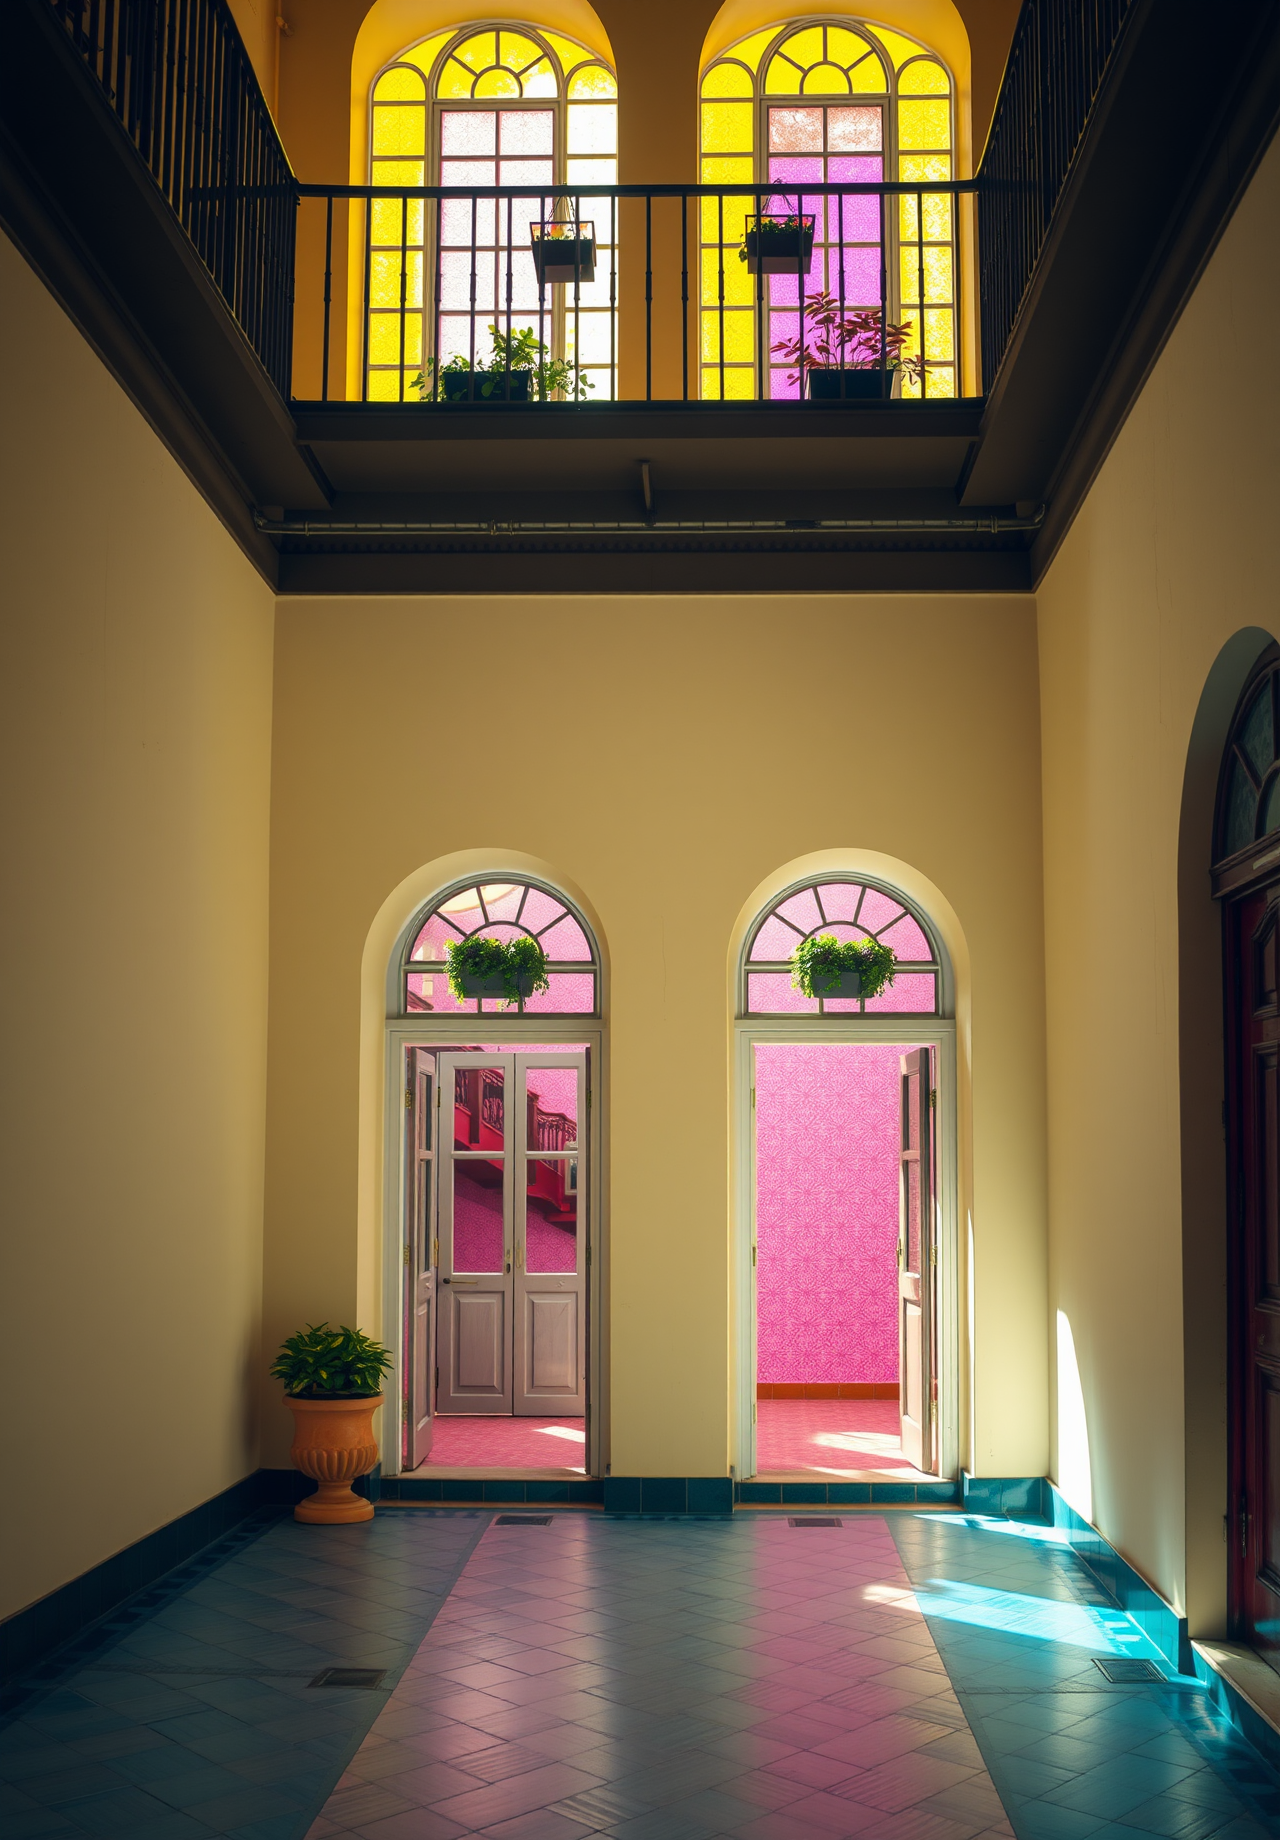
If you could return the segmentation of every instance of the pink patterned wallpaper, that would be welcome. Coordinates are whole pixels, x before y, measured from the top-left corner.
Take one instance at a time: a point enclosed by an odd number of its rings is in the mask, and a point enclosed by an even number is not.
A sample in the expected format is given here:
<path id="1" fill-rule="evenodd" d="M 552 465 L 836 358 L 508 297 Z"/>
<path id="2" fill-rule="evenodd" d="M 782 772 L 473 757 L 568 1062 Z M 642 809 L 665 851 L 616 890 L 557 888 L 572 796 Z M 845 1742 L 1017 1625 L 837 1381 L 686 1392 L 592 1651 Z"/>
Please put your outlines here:
<path id="1" fill-rule="evenodd" d="M 758 1381 L 768 1383 L 887 1383 L 898 1378 L 897 1294 L 899 1046 L 843 1044 L 761 1045 L 756 1046 Z"/>

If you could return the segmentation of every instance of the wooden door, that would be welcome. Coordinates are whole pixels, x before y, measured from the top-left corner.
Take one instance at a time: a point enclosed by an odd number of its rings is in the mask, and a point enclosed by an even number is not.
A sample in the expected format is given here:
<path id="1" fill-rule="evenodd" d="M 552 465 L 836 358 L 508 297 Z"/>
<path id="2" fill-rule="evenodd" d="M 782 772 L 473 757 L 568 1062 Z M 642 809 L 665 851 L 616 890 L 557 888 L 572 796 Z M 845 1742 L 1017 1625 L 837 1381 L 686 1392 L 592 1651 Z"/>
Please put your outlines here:
<path id="1" fill-rule="evenodd" d="M 510 1412 L 512 1408 L 512 1253 L 513 1055 L 443 1054 L 438 1057 L 441 1088 L 438 1160 L 439 1307 L 437 1320 L 438 1376 L 436 1409 L 440 1414 Z"/>
<path id="2" fill-rule="evenodd" d="M 406 1098 L 410 1111 L 408 1190 L 408 1223 L 404 1296 L 405 1328 L 405 1391 L 402 1409 L 402 1461 L 410 1471 L 426 1460 L 432 1445 L 434 1397 L 436 1282 L 435 1178 L 434 1159 L 437 1114 L 436 1055 L 415 1047 L 408 1054 Z"/>
<path id="3" fill-rule="evenodd" d="M 1232 902 L 1226 910 L 1229 1226 L 1228 1348 L 1232 1351 L 1230 1489 L 1227 1520 L 1233 1633 L 1280 1667 L 1280 885 L 1273 885 Z"/>
<path id="4" fill-rule="evenodd" d="M 900 1227 L 898 1248 L 900 1421 L 903 1454 L 917 1469 L 932 1472 L 935 1468 L 936 1393 L 934 1343 L 936 1254 L 930 1048 L 921 1048 L 900 1056 Z"/>
<path id="5" fill-rule="evenodd" d="M 573 1417 L 585 1414 L 586 1193 L 585 1144 L 586 1055 L 515 1055 L 515 1210 L 513 1327 L 514 1410 L 517 1414 Z"/>

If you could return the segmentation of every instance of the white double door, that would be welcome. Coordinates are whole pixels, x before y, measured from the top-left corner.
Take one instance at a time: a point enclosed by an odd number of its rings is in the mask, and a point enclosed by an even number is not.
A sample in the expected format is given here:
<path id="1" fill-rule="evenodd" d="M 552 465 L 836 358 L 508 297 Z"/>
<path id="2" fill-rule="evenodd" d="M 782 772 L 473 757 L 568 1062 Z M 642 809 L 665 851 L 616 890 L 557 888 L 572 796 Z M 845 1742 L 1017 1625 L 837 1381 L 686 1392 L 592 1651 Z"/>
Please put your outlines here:
<path id="1" fill-rule="evenodd" d="M 585 1411 L 586 1322 L 585 1107 L 587 1089 L 586 1054 L 449 1052 L 438 1054 L 438 1106 L 435 1408 L 440 1414 L 584 1415 Z"/>

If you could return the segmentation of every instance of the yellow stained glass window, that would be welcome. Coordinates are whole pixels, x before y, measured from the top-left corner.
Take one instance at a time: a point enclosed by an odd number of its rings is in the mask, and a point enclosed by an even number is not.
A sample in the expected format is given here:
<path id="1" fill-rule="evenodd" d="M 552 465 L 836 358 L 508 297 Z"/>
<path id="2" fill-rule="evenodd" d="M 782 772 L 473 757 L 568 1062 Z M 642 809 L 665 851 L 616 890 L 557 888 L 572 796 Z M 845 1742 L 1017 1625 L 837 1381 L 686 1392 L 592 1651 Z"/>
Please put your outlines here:
<path id="1" fill-rule="evenodd" d="M 409 156 L 422 156 L 425 152 L 425 109 L 401 106 L 391 107 L 383 106 L 375 111 L 373 142 L 374 155 Z"/>
<path id="2" fill-rule="evenodd" d="M 584 47 L 558 34 L 548 32 L 543 34 L 544 39 L 559 60 L 562 71 L 567 74 L 573 70 L 581 63 L 591 58 L 595 55 Z"/>
<path id="3" fill-rule="evenodd" d="M 497 34 L 493 32 L 483 32 L 472 35 L 455 48 L 453 56 L 476 73 L 497 63 Z"/>
<path id="4" fill-rule="evenodd" d="M 499 97 L 504 98 L 520 98 L 524 92 L 516 74 L 504 68 L 492 68 L 480 74 L 474 83 L 472 94 L 477 98 Z"/>
<path id="5" fill-rule="evenodd" d="M 924 332 L 925 383 L 904 377 L 894 389 L 904 395 L 956 395 L 956 209 L 949 193 L 927 192 L 927 184 L 950 181 L 953 171 L 952 83 L 944 65 L 927 44 L 872 23 L 799 20 L 759 31 L 729 47 L 701 75 L 701 180 L 708 185 L 751 182 L 779 188 L 773 199 L 704 199 L 699 210 L 702 394 L 718 398 L 781 394 L 796 393 L 795 370 L 768 359 L 769 376 L 756 378 L 760 352 L 755 319 L 762 303 L 773 333 L 795 336 L 795 276 L 754 275 L 739 255 L 748 250 L 748 218 L 796 213 L 805 182 L 919 181 L 922 191 L 882 203 L 850 193 L 841 207 L 805 198 L 805 209 L 815 205 L 812 251 L 804 285 L 806 295 L 824 288 L 855 304 L 883 302 L 889 319 L 908 321 L 912 353 Z M 794 124 L 803 116 L 807 132 L 799 139 Z"/>
<path id="6" fill-rule="evenodd" d="M 437 95 L 448 99 L 462 99 L 470 97 L 475 74 L 456 59 L 449 58 L 437 81 Z"/>
<path id="7" fill-rule="evenodd" d="M 375 87 L 374 98 L 376 103 L 387 102 L 425 102 L 426 95 L 425 82 L 421 72 L 413 68 L 398 66 L 382 74 Z"/>
<path id="8" fill-rule="evenodd" d="M 567 87 L 567 94 L 570 99 L 587 99 L 596 100 L 617 99 L 617 83 L 615 77 L 602 66 L 593 64 L 578 70 L 570 77 Z"/>
<path id="9" fill-rule="evenodd" d="M 440 51 L 452 36 L 451 32 L 437 34 L 402 53 L 398 63 L 414 65 L 426 78 L 434 68 Z"/>

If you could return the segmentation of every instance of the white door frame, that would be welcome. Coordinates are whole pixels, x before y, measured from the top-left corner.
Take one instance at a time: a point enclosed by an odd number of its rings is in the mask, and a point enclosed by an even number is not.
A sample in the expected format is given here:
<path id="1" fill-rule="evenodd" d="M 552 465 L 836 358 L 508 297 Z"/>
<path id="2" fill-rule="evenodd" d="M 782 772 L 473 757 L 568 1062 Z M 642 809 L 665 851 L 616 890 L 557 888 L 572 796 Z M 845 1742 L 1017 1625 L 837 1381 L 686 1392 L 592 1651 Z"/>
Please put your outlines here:
<path id="1" fill-rule="evenodd" d="M 408 1274 L 407 1133 L 412 1114 L 405 1104 L 405 1057 L 408 1047 L 478 1049 L 484 1044 L 493 1043 L 504 1052 L 525 1052 L 530 1045 L 587 1044 L 587 1211 L 586 1256 L 587 1362 L 586 1473 L 589 1478 L 606 1474 L 609 1457 L 607 1375 L 607 1324 L 603 1304 L 608 1294 L 604 1110 L 605 1097 L 604 1028 L 599 1018 L 520 1018 L 462 1013 L 451 1018 L 403 1017 L 387 1020 L 384 1070 L 383 1259 L 383 1324 L 396 1330 L 389 1344 L 394 1359 L 384 1387 L 392 1410 L 382 1412 L 382 1469 L 388 1476 L 402 1474 L 402 1410 L 405 1399 L 404 1292 Z"/>
<path id="2" fill-rule="evenodd" d="M 959 1474 L 960 1390 L 958 1179 L 956 1104 L 956 1026 L 953 1019 L 914 1015 L 849 1017 L 745 1018 L 734 1022 L 731 1248 L 732 1349 L 730 1459 L 733 1475 L 740 1481 L 756 1474 L 757 1303 L 754 1255 L 756 1246 L 753 1093 L 753 1051 L 757 1042 L 811 1046 L 834 1044 L 933 1046 L 937 1049 L 938 1095 L 936 1110 L 937 1154 L 938 1260 L 936 1286 L 939 1480 L 950 1480 Z"/>

